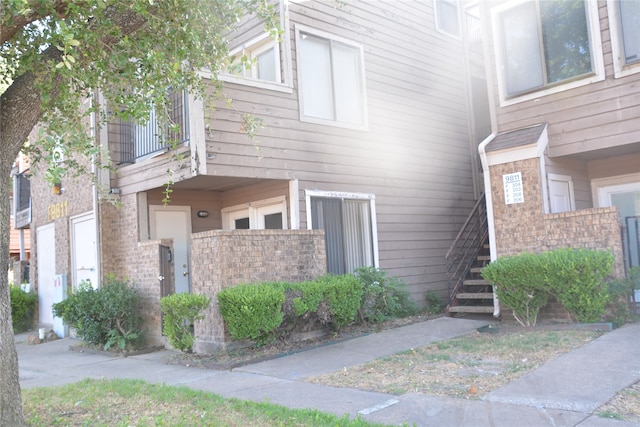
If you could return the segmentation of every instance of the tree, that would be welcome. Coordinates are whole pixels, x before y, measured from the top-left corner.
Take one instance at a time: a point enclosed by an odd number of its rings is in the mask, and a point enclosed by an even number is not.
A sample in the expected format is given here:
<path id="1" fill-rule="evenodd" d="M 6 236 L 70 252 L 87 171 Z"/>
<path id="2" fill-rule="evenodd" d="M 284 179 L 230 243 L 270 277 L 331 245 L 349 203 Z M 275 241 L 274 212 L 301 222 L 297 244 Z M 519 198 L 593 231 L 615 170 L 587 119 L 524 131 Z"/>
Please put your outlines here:
<path id="1" fill-rule="evenodd" d="M 97 88 L 121 117 L 144 122 L 152 107 L 157 110 L 159 120 L 169 120 L 162 107 L 168 104 L 167 89 L 186 90 L 201 96 L 205 92 L 198 71 L 207 68 L 214 77 L 226 63 L 228 55 L 227 36 L 244 16 L 254 13 L 265 20 L 265 28 L 277 29 L 276 14 L 268 0 L 61 0 L 5 0 L 0 3 L 0 251 L 5 254 L 9 251 L 10 211 L 8 190 L 11 166 L 21 149 L 27 149 L 31 162 L 48 161 L 54 149 L 64 151 L 66 159 L 73 159 L 78 153 L 95 162 L 102 154 L 91 137 L 86 118 L 96 112 L 99 125 L 107 120 L 106 114 L 101 114 L 96 102 L 91 102 Z M 17 355 L 12 331 L 8 281 L 8 257 L 0 255 L 0 425 L 24 426 L 20 392 Z M 54 182 L 67 170 L 57 167 L 49 167 L 47 177 Z M 37 124 L 39 129 L 38 139 L 23 147 L 29 134 Z M 67 166 L 81 168 L 82 162 L 70 161 Z"/>

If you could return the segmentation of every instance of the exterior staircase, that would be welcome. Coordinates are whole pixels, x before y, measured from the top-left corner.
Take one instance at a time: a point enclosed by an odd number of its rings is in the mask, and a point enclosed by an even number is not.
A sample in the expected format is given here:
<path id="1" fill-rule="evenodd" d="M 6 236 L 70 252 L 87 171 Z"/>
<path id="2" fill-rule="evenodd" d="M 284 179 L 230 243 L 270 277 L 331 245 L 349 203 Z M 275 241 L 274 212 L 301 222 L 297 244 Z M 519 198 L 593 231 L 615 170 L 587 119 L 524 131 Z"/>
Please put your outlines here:
<path id="1" fill-rule="evenodd" d="M 492 285 L 481 277 L 482 270 L 490 261 L 490 253 L 488 241 L 488 231 L 485 196 L 480 197 L 445 257 L 449 283 L 449 302 L 447 308 L 447 315 L 454 315 L 466 313 L 481 314 L 490 314 L 494 312 L 493 292 Z"/>

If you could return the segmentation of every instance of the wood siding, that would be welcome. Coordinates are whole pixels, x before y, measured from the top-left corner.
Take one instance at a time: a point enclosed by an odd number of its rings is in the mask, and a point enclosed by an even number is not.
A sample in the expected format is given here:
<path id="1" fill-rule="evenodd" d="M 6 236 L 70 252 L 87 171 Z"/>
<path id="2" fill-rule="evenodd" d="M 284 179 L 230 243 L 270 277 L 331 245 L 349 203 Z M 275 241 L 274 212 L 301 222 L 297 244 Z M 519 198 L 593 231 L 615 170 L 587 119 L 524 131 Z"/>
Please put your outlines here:
<path id="1" fill-rule="evenodd" d="M 214 109 L 205 109 L 207 165 L 205 174 L 212 176 L 262 179 L 275 185 L 263 184 L 214 196 L 222 207 L 288 194 L 288 181 L 298 179 L 301 228 L 306 228 L 305 189 L 374 194 L 376 198 L 377 224 L 380 267 L 409 285 L 416 301 L 423 303 L 426 290 L 437 291 L 444 297 L 447 286 L 444 256 L 475 202 L 472 173 L 463 42 L 436 31 L 432 1 L 341 1 L 339 5 L 323 1 L 289 1 L 288 43 L 282 43 L 283 48 L 291 51 L 293 92 L 275 91 L 241 84 L 225 83 L 225 94 L 233 100 L 231 108 L 222 101 Z M 369 129 L 363 130 L 301 122 L 297 88 L 295 30 L 297 23 L 362 44 Z M 167 159 L 159 158 L 121 168 L 118 185 L 128 191 L 144 191 L 161 185 L 160 180 L 166 180 Z M 265 124 L 251 140 L 242 129 L 242 114 L 251 114 Z M 189 167 L 174 174 L 173 181 L 188 179 L 180 185 L 188 186 Z M 195 202 L 201 193 L 188 195 Z M 180 188 L 171 196 L 177 199 Z M 243 27 L 242 34 L 252 33 Z"/>
<path id="2" fill-rule="evenodd" d="M 614 73 L 606 1 L 598 1 L 603 59 L 606 78 L 602 81 L 502 107 L 496 89 L 493 94 L 493 101 L 496 106 L 496 116 L 498 132 L 503 132 L 543 122 L 549 123 L 549 157 L 576 156 L 586 159 L 608 156 L 625 146 L 624 152 L 640 151 L 640 72 L 616 79 Z M 490 20 L 485 18 L 485 41 L 491 54 L 488 57 L 490 77 L 495 82 L 497 78 L 495 54 L 495 41 L 490 34 Z M 497 2 L 486 2 L 486 8 L 494 7 Z M 485 17 L 490 19 L 490 14 L 486 10 Z"/>

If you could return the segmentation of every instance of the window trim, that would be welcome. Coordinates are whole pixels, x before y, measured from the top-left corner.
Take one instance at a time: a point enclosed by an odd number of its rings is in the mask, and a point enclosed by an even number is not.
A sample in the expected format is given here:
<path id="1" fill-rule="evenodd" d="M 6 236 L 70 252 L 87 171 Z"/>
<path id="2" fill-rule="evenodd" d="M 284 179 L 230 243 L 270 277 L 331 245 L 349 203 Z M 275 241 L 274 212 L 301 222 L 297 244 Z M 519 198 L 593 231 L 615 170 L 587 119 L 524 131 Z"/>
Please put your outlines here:
<path id="1" fill-rule="evenodd" d="M 626 62 L 624 48 L 624 39 L 622 33 L 622 24 L 620 16 L 620 10 L 618 6 L 620 0 L 607 0 L 607 13 L 609 21 L 609 25 L 611 44 L 612 56 L 612 60 L 614 68 L 614 78 L 620 78 L 640 72 L 640 61 L 628 64 Z"/>
<path id="2" fill-rule="evenodd" d="M 458 0 L 433 0 L 434 15 L 435 27 L 438 32 L 458 40 L 462 40 L 462 27 L 460 3 Z M 455 5 L 456 10 L 456 14 L 458 25 L 458 34 L 452 33 L 441 27 L 439 20 L 438 8 L 438 4 L 443 2 Z"/>
<path id="3" fill-rule="evenodd" d="M 288 229 L 287 212 L 287 201 L 285 195 L 271 198 L 228 207 L 221 209 L 223 230 L 235 230 L 235 219 L 244 218 L 248 217 L 250 225 L 248 229 L 252 230 L 263 229 L 258 226 L 264 222 L 260 222 L 260 215 L 265 214 L 282 213 L 282 229 Z"/>
<path id="4" fill-rule="evenodd" d="M 366 81 L 364 54 L 363 45 L 342 37 L 296 23 L 295 28 L 296 56 L 298 86 L 299 118 L 301 122 L 305 122 L 359 130 L 368 130 L 368 109 Z M 300 82 L 301 78 L 300 65 L 300 45 L 301 37 L 300 33 L 307 33 L 311 35 L 331 41 L 335 41 L 355 48 L 359 50 L 360 68 L 360 76 L 362 96 L 362 124 L 356 124 L 319 118 L 305 115 L 304 110 L 304 94 Z"/>
<path id="5" fill-rule="evenodd" d="M 220 72 L 216 78 L 227 83 L 233 83 L 268 90 L 293 94 L 292 63 L 289 22 L 288 0 L 278 0 L 278 7 L 280 22 L 280 27 L 283 31 L 278 42 L 272 38 L 278 47 L 277 51 L 280 58 L 281 67 L 280 68 L 280 82 L 272 82 L 250 78 L 246 78 L 228 73 Z M 204 78 L 215 79 L 210 69 L 201 69 L 199 74 Z M 253 39 L 254 40 L 267 37 L 272 37 L 265 31 L 264 33 Z"/>
<path id="6" fill-rule="evenodd" d="M 336 198 L 358 200 L 368 200 L 369 204 L 371 220 L 372 246 L 374 267 L 379 268 L 378 238 L 377 223 L 375 200 L 376 200 L 375 194 L 371 193 L 358 193 L 320 190 L 312 190 L 306 189 L 305 194 L 306 220 L 308 230 L 313 230 L 311 207 L 311 197 Z"/>
<path id="7" fill-rule="evenodd" d="M 504 68 L 504 48 L 501 38 L 500 14 L 531 0 L 515 0 L 496 7 L 491 10 L 491 29 L 495 47 L 494 56 L 498 90 L 501 107 L 512 105 L 572 89 L 605 80 L 605 74 L 602 45 L 597 2 L 585 0 L 587 15 L 587 25 L 591 50 L 592 72 L 561 81 L 538 89 L 532 89 L 524 93 L 508 95 L 506 85 L 506 74 Z"/>

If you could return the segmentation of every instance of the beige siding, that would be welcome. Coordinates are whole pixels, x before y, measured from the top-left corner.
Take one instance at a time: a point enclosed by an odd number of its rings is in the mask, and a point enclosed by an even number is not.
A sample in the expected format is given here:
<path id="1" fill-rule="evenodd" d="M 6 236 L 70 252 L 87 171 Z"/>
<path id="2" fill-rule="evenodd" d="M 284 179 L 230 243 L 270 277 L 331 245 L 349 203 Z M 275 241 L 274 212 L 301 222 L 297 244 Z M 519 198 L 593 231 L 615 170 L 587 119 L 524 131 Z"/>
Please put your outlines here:
<path id="1" fill-rule="evenodd" d="M 546 173 L 571 176 L 573 185 L 575 200 L 575 206 L 576 210 L 589 208 L 593 206 L 591 192 L 591 188 L 587 168 L 587 162 L 568 158 L 546 158 Z"/>
<path id="2" fill-rule="evenodd" d="M 545 96 L 535 99 L 497 108 L 497 124 L 499 133 L 543 122 L 549 123 L 549 153 L 550 157 L 568 156 L 628 145 L 640 143 L 640 72 L 621 78 L 614 78 L 607 10 L 605 1 L 599 0 L 600 23 L 605 72 L 605 80 Z M 496 79 L 494 44 L 489 37 L 490 54 L 488 63 L 492 76 Z M 494 104 L 499 105 L 498 95 L 494 92 Z"/>
<path id="3" fill-rule="evenodd" d="M 289 27 L 294 89 L 289 93 L 230 83 L 225 84 L 225 94 L 233 100 L 232 108 L 220 101 L 214 110 L 205 108 L 207 175 L 268 180 L 273 182 L 217 195 L 222 207 L 288 194 L 288 181 L 298 179 L 301 228 L 306 228 L 305 189 L 375 194 L 380 266 L 410 285 L 416 299 L 422 302 L 426 289 L 444 292 L 447 287 L 444 256 L 474 203 L 463 48 L 462 42 L 435 31 L 432 1 L 348 1 L 338 6 L 324 1 L 291 1 L 289 5 Z M 368 130 L 359 130 L 301 122 L 297 90 L 295 28 L 298 24 L 348 39 L 363 46 L 368 116 Z M 167 159 L 159 158 L 121 168 L 119 187 L 127 191 L 145 191 L 162 185 L 166 180 Z M 242 114 L 251 114 L 265 124 L 251 140 L 242 129 Z M 174 168 L 174 182 L 189 178 L 190 169 Z M 245 26 L 239 34 L 255 34 Z M 181 189 L 177 189 L 172 196 L 175 201 Z"/>

